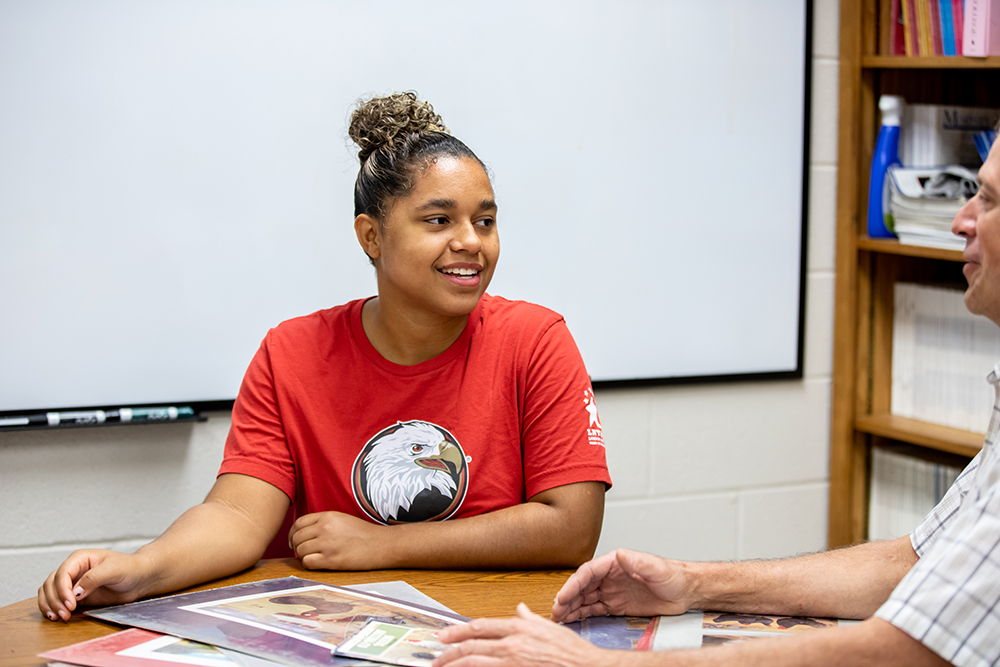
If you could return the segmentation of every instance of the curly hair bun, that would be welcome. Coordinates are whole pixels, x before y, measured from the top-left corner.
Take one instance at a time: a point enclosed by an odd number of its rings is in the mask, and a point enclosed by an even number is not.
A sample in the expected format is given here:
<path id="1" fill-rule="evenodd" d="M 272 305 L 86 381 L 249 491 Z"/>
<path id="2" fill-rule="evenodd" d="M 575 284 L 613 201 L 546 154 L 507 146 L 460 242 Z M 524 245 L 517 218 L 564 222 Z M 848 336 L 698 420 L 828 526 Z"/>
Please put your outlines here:
<path id="1" fill-rule="evenodd" d="M 376 97 L 360 102 L 357 109 L 352 112 L 348 133 L 351 138 L 360 148 L 359 157 L 363 163 L 369 155 L 385 146 L 392 145 L 397 138 L 424 131 L 448 133 L 440 115 L 436 114 L 432 106 L 429 102 L 419 100 L 414 92 L 395 93 L 384 97 Z"/>

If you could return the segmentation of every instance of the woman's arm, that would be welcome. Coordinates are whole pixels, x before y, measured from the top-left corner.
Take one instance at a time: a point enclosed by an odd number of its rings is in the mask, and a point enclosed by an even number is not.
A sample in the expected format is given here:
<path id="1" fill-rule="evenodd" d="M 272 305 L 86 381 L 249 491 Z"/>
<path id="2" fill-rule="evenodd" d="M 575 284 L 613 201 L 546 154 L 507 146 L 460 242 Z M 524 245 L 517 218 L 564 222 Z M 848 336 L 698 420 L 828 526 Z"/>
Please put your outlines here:
<path id="1" fill-rule="evenodd" d="M 258 561 L 281 523 L 289 505 L 288 497 L 274 486 L 252 477 L 231 474 L 220 476 L 204 502 L 181 515 L 160 537 L 130 555 L 104 550 L 76 550 L 57 570 L 50 574 L 38 591 L 38 608 L 52 620 L 67 619 L 80 602 L 99 605 L 129 602 L 142 597 L 170 592 L 242 570 Z"/>
<path id="2" fill-rule="evenodd" d="M 424 522 L 385 526 L 376 525 L 339 512 L 319 512 L 299 518 L 290 531 L 290 542 L 305 567 L 312 569 L 358 570 L 391 568 L 492 569 L 568 568 L 578 566 L 592 556 L 598 542 L 603 516 L 605 485 L 600 482 L 581 482 L 557 487 L 539 493 L 522 504 L 471 517 L 438 522 Z"/>

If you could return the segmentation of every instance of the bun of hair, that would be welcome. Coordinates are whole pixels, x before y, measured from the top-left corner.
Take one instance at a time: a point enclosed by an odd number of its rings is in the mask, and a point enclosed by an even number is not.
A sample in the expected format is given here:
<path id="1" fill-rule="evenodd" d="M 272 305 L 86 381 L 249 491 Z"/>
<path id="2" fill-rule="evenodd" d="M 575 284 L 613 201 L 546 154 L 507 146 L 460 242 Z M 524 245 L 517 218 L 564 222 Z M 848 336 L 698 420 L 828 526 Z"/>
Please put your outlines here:
<path id="1" fill-rule="evenodd" d="M 414 133 L 429 131 L 448 133 L 440 115 L 436 114 L 429 102 L 418 100 L 414 92 L 407 91 L 382 97 L 376 97 L 360 102 L 358 108 L 352 112 L 348 133 L 351 138 L 360 148 L 359 158 L 363 162 L 374 152 L 384 146 L 391 145 L 397 137 L 402 138 Z"/>

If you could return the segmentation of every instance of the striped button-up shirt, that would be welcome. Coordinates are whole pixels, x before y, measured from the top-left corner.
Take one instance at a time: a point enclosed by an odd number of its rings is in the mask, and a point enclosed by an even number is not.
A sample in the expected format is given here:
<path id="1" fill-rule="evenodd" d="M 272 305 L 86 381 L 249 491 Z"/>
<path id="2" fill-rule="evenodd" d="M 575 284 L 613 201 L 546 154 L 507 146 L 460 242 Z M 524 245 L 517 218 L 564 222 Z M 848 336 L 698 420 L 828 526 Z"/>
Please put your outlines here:
<path id="1" fill-rule="evenodd" d="M 892 593 L 889 599 L 876 613 L 955 665 L 994 665 L 1000 663 L 1000 447 L 993 445 L 1000 431 L 1000 363 L 987 378 L 994 388 L 996 398 L 983 449 L 962 473 L 941 501 L 911 534 L 911 542 L 920 559 Z"/>

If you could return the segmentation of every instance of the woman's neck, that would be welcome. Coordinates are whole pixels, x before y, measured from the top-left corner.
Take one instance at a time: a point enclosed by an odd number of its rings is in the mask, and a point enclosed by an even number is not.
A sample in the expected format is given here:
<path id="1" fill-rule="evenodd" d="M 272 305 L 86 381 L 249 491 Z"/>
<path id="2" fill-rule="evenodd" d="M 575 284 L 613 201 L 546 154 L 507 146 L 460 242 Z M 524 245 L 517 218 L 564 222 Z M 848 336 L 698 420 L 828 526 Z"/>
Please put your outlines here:
<path id="1" fill-rule="evenodd" d="M 378 296 L 364 303 L 361 315 L 362 325 L 367 338 L 379 353 L 387 360 L 400 365 L 411 366 L 432 359 L 447 350 L 462 334 L 468 323 L 468 315 L 452 317 L 410 313 L 403 310 L 383 308 Z"/>

